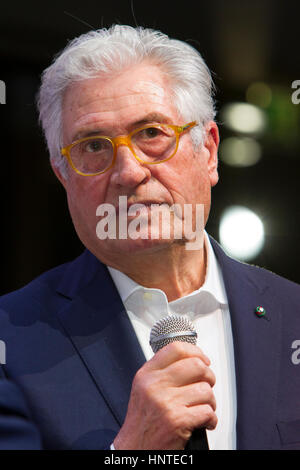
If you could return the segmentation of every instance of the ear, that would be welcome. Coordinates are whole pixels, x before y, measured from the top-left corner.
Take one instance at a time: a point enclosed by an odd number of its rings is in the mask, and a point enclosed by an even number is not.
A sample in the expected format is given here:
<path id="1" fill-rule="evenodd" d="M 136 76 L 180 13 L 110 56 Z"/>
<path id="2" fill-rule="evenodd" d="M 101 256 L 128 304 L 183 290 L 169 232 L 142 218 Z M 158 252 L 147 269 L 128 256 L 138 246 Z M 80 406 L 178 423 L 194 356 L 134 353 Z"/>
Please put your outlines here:
<path id="1" fill-rule="evenodd" d="M 60 169 L 59 168 L 52 159 L 50 161 L 52 169 L 56 176 L 66 190 L 67 181 L 67 178 L 62 174 Z"/>
<path id="2" fill-rule="evenodd" d="M 204 147 L 206 148 L 208 157 L 207 163 L 208 169 L 208 173 L 210 181 L 212 187 L 216 185 L 219 179 L 218 172 L 217 167 L 218 169 L 218 155 L 219 137 L 219 133 L 217 124 L 213 121 L 209 121 L 205 128 L 205 136 Z"/>

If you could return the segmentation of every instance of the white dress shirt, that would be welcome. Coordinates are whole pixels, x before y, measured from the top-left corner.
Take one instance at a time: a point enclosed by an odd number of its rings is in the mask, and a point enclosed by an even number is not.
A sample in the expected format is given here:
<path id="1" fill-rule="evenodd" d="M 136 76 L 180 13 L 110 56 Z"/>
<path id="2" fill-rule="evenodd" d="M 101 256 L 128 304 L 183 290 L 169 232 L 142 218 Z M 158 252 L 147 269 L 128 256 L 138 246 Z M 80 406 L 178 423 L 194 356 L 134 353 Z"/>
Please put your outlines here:
<path id="1" fill-rule="evenodd" d="M 123 302 L 147 361 L 154 355 L 149 344 L 150 331 L 155 322 L 161 318 L 173 313 L 187 316 L 193 322 L 198 336 L 197 344 L 209 358 L 211 362 L 210 366 L 216 377 L 216 383 L 213 389 L 217 405 L 216 414 L 218 418 L 218 423 L 214 431 L 206 431 L 210 450 L 232 450 L 236 448 L 236 389 L 233 344 L 230 317 L 227 298 L 221 271 L 208 237 L 205 232 L 205 242 L 207 257 L 207 265 L 205 282 L 199 289 L 185 296 L 169 302 L 165 293 L 159 289 L 147 288 L 139 285 L 123 273 L 115 269 L 108 267 L 110 273 Z"/>

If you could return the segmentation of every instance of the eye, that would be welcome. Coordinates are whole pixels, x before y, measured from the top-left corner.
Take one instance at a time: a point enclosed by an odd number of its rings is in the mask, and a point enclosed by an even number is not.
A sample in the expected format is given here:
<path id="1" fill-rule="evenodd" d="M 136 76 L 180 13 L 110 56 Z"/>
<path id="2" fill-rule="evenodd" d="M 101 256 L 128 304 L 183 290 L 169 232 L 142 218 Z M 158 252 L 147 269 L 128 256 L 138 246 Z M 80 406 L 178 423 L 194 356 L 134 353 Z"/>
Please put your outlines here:
<path id="1" fill-rule="evenodd" d="M 104 149 L 104 147 L 103 142 L 98 139 L 99 140 L 94 140 L 86 142 L 84 149 L 86 151 L 90 153 L 93 153 L 98 152 Z"/>
<path id="2" fill-rule="evenodd" d="M 154 138 L 160 135 L 161 134 L 161 130 L 158 128 L 154 127 L 150 127 L 143 130 L 144 137 L 149 138 Z"/>
<path id="3" fill-rule="evenodd" d="M 80 143 L 78 147 L 78 151 L 83 154 L 91 154 L 95 155 L 95 154 L 99 155 L 104 153 L 111 152 L 112 148 L 112 145 L 109 140 L 102 138 L 92 138 L 94 139 L 87 140 Z"/>

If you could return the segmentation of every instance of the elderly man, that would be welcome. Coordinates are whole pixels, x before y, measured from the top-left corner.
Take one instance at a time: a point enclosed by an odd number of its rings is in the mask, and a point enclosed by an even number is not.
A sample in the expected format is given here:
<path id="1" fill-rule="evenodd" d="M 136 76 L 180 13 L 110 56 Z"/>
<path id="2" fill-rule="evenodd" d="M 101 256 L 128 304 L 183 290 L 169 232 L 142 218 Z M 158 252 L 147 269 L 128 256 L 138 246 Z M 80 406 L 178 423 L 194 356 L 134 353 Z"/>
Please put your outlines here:
<path id="1" fill-rule="evenodd" d="M 219 138 L 214 108 L 210 73 L 198 52 L 189 45 L 152 30 L 116 25 L 108 30 L 93 31 L 72 41 L 43 74 L 39 98 L 40 117 L 48 144 L 52 168 L 65 189 L 75 230 L 86 249 L 79 258 L 44 274 L 24 288 L 1 298 L 0 330 L 7 352 L 6 364 L 2 365 L 0 385 L 0 448 L 82 449 L 185 449 L 196 429 L 205 428 L 210 449 L 265 449 L 300 448 L 300 367 L 292 359 L 293 345 L 300 333 L 300 287 L 260 268 L 242 264 L 226 256 L 219 246 L 204 230 L 211 206 L 211 188 L 218 182 L 217 157 Z M 198 345 L 176 341 L 153 354 L 149 344 L 149 334 L 154 322 L 173 313 L 192 321 L 198 334 Z M 105 218 L 112 207 L 111 217 Z"/>

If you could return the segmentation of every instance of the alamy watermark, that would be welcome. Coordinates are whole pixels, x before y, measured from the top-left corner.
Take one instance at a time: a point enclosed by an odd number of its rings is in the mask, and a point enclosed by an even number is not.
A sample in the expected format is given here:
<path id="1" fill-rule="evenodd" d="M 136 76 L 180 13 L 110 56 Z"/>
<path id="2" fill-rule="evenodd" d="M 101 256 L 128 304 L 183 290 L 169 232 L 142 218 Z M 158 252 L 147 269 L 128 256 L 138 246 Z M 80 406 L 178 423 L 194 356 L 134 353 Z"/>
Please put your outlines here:
<path id="1" fill-rule="evenodd" d="M 298 105 L 300 102 L 300 80 L 294 80 L 292 83 L 291 87 L 296 90 L 293 92 L 291 97 L 292 103 Z"/>
<path id="2" fill-rule="evenodd" d="M 6 345 L 4 341 L 2 340 L 0 340 L 0 364 L 6 364 Z"/>
<path id="3" fill-rule="evenodd" d="M 6 104 L 6 86 L 4 81 L 2 80 L 0 80 L 0 104 Z"/>
<path id="4" fill-rule="evenodd" d="M 300 340 L 294 340 L 291 346 L 291 347 L 294 351 L 291 356 L 291 360 L 294 365 L 299 365 L 300 363 Z"/>
<path id="5" fill-rule="evenodd" d="M 171 239 L 184 240 L 186 250 L 197 250 L 203 248 L 204 224 L 204 204 L 184 204 L 183 207 L 179 204 L 170 205 L 165 203 L 145 203 L 128 204 L 127 196 L 120 196 L 118 206 L 107 203 L 102 204 L 97 207 L 96 216 L 101 218 L 96 227 L 96 233 L 98 238 L 102 240 L 109 239 L 117 239 L 121 240 L 128 239 L 134 240 L 141 239 L 162 239 L 166 240 Z"/>

